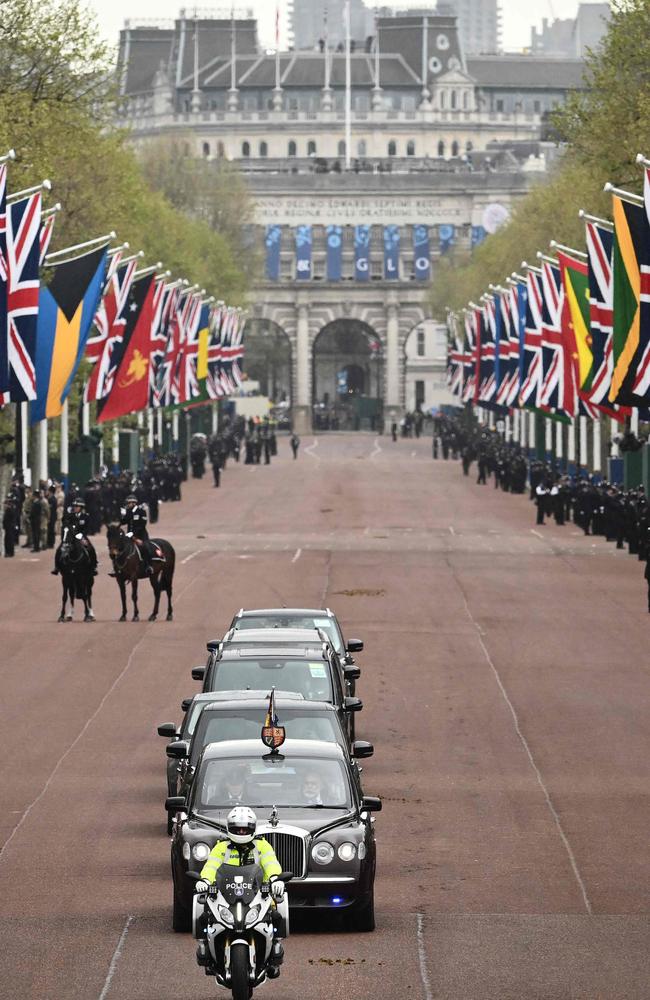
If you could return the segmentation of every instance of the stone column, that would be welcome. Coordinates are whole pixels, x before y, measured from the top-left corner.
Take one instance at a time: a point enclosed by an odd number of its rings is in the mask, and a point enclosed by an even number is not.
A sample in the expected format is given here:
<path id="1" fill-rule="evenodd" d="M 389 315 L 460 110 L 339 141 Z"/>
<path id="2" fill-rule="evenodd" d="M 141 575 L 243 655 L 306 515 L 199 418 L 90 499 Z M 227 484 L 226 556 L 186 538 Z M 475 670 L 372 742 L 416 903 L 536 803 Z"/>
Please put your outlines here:
<path id="1" fill-rule="evenodd" d="M 296 357 L 295 370 L 296 376 L 295 395 L 293 409 L 293 429 L 299 434 L 309 434 L 312 429 L 311 409 L 312 403 L 312 391 L 310 375 L 309 313 L 306 296 L 300 294 L 297 299 L 296 348 Z"/>
<path id="2" fill-rule="evenodd" d="M 400 420 L 402 408 L 400 398 L 400 370 L 398 301 L 395 293 L 390 292 L 386 299 L 386 364 L 385 375 L 386 395 L 384 411 L 384 422 L 386 434 L 390 432 L 391 424 Z"/>
<path id="3" fill-rule="evenodd" d="M 593 471 L 600 473 L 602 470 L 601 443 L 601 422 L 598 418 L 593 421 Z"/>

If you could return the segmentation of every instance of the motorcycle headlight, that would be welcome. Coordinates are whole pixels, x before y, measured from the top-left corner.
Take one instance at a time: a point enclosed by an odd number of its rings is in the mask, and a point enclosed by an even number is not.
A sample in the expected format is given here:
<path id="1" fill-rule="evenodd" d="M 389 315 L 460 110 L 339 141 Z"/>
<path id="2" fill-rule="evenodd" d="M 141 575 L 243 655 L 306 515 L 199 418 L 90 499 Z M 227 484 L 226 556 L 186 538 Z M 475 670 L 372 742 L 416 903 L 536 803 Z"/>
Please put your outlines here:
<path id="1" fill-rule="evenodd" d="M 199 842 L 192 847 L 192 857 L 197 861 L 202 862 L 206 860 L 210 852 L 209 846 L 205 843 Z"/>
<path id="2" fill-rule="evenodd" d="M 259 916 L 259 907 L 252 907 L 248 912 L 245 919 L 245 924 L 247 927 L 250 926 L 256 922 Z"/>
<path id="3" fill-rule="evenodd" d="M 219 906 L 218 909 L 219 916 L 223 923 L 230 927 L 234 926 L 234 917 L 232 913 L 229 908 L 223 906 Z"/>
<path id="4" fill-rule="evenodd" d="M 333 860 L 335 852 L 333 846 L 327 842 L 318 842 L 313 845 L 311 852 L 312 859 L 317 863 L 323 865 L 327 865 Z"/>
<path id="5" fill-rule="evenodd" d="M 340 859 L 345 862 L 350 862 L 354 860 L 357 852 L 356 846 L 350 842 L 345 842 L 339 846 L 337 853 Z"/>

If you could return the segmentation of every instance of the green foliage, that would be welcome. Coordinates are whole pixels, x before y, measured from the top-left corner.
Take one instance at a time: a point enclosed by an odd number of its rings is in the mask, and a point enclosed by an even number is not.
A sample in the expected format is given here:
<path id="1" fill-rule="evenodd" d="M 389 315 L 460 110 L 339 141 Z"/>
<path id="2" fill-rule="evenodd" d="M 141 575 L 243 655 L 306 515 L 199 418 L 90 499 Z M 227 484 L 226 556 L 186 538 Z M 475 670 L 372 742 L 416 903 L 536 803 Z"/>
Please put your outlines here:
<path id="1" fill-rule="evenodd" d="M 602 191 L 606 180 L 638 192 L 642 186 L 642 173 L 634 163 L 637 152 L 650 152 L 650 0 L 614 0 L 610 28 L 597 52 L 589 54 L 586 65 L 586 90 L 570 96 L 565 106 L 554 114 L 554 125 L 566 148 L 563 158 L 546 183 L 538 184 L 515 207 L 511 221 L 469 256 L 447 258 L 437 271 L 432 296 L 433 308 L 437 317 L 443 317 L 445 306 L 460 308 L 486 291 L 489 283 L 499 284 L 525 260 L 534 263 L 537 250 L 547 251 L 551 239 L 584 250 L 584 224 L 577 216 L 579 208 L 604 217 L 611 215 L 611 198 Z"/>

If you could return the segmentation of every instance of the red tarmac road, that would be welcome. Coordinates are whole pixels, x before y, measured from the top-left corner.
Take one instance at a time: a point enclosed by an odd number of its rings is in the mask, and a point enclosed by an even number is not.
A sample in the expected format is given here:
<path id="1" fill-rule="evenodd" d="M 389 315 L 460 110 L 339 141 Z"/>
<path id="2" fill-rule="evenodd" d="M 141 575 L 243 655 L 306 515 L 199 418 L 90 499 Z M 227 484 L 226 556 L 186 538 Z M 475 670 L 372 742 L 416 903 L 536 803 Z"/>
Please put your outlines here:
<path id="1" fill-rule="evenodd" d="M 97 624 L 58 624 L 59 582 L 49 575 L 51 553 L 0 561 L 3 602 L 0 673 L 0 987 L 1 1000 L 203 1000 L 221 994 L 195 965 L 193 941 L 170 930 L 169 846 L 164 827 L 164 743 L 156 734 L 157 723 L 180 719 L 180 699 L 197 691 L 189 668 L 204 661 L 206 639 L 221 635 L 239 606 L 330 605 L 351 633 L 366 639 L 359 692 L 366 703 L 357 730 L 377 747 L 364 772 L 366 791 L 383 796 L 384 810 L 378 817 L 377 931 L 366 936 L 338 933 L 330 926 L 290 936 L 283 976 L 260 993 L 269 1000 L 400 998 L 475 1000 L 634 1000 L 649 997 L 650 673 L 647 614 L 641 564 L 600 539 L 586 538 L 571 525 L 536 527 L 530 502 L 463 479 L 459 463 L 431 461 L 429 440 L 392 442 L 384 438 L 342 435 L 303 440 L 299 461 L 291 461 L 286 440 L 271 467 L 228 466 L 219 492 L 206 480 L 188 484 L 182 504 L 163 506 L 158 531 L 177 548 L 174 622 L 118 624 L 118 589 L 108 577 L 104 539 L 97 541 L 103 569 L 96 588 Z M 140 611 L 149 614 L 152 597 L 144 589 Z"/>

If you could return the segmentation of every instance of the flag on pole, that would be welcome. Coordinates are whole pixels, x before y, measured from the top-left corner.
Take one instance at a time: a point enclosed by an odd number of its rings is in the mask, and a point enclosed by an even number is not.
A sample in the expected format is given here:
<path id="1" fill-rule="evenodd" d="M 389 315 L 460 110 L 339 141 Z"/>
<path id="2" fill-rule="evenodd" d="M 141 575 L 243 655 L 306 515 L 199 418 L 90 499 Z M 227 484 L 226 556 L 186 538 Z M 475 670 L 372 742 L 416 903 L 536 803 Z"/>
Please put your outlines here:
<path id="1" fill-rule="evenodd" d="M 534 407 L 538 406 L 541 393 L 543 367 L 542 358 L 542 315 L 543 311 L 542 298 L 541 275 L 529 268 L 526 279 L 526 309 L 524 323 L 524 348 L 520 376 L 519 406 Z"/>
<path id="2" fill-rule="evenodd" d="M 37 394 L 36 373 L 37 327 L 40 279 L 39 275 L 41 212 L 41 192 L 7 206 L 5 239 L 7 274 L 7 313 L 9 380 L 9 399 L 15 402 L 34 400 Z"/>
<path id="3" fill-rule="evenodd" d="M 510 285 L 507 295 L 510 318 L 509 358 L 510 382 L 506 403 L 509 407 L 517 406 L 520 386 L 520 346 L 523 341 L 522 332 L 522 307 L 519 298 L 526 288 L 522 282 L 515 282 Z"/>
<path id="4" fill-rule="evenodd" d="M 6 240 L 6 201 L 7 167 L 3 162 L 0 166 L 0 402 L 8 402 L 9 378 L 8 343 L 9 337 L 7 311 L 7 279 Z"/>
<path id="5" fill-rule="evenodd" d="M 463 402 L 469 402 L 475 399 L 476 393 L 476 371 L 477 365 L 476 354 L 477 346 L 476 317 L 474 309 L 467 309 L 465 313 L 464 325 L 466 350 L 465 354 L 462 397 Z"/>
<path id="6" fill-rule="evenodd" d="M 149 369 L 149 407 L 157 408 L 163 405 L 166 377 L 166 367 L 165 363 L 169 339 L 171 335 L 172 317 L 175 316 L 180 292 L 177 284 L 167 285 L 162 278 L 157 282 L 154 297 L 154 317 L 152 327 L 150 364 Z"/>
<path id="7" fill-rule="evenodd" d="M 613 195 L 614 238 L 613 245 L 613 370 L 609 400 L 623 405 L 645 407 L 650 396 L 650 313 L 648 307 L 650 300 L 650 227 L 645 209 Z"/>
<path id="8" fill-rule="evenodd" d="M 110 394 L 98 402 L 97 419 L 99 423 L 147 408 L 149 389 L 149 370 L 156 284 L 155 276 L 151 274 L 131 282 L 125 313 L 126 320 L 123 336 L 117 346 L 120 356 L 116 363 L 116 369 Z"/>
<path id="9" fill-rule="evenodd" d="M 84 402 L 98 400 L 108 395 L 111 391 L 120 351 L 119 346 L 124 335 L 127 321 L 124 314 L 129 298 L 129 293 L 137 265 L 135 260 L 121 266 L 117 265 L 111 269 L 105 290 L 94 320 L 96 331 L 95 336 L 89 336 L 84 357 L 94 363 L 91 373 L 84 390 Z"/>
<path id="10" fill-rule="evenodd" d="M 55 222 L 55 214 L 53 211 L 42 224 L 40 234 L 40 266 L 44 265 L 51 241 Z"/>
<path id="11" fill-rule="evenodd" d="M 80 256 L 52 266 L 53 276 L 49 286 L 40 290 L 37 330 L 36 365 L 36 398 L 31 407 L 32 422 L 59 415 L 82 357 L 93 318 L 96 313 L 105 279 L 107 260 L 107 248 L 103 246 Z"/>
<path id="12" fill-rule="evenodd" d="M 480 357 L 479 402 L 484 403 L 493 402 L 496 389 L 495 362 L 495 350 L 496 316 L 494 299 L 487 299 L 486 304 L 479 310 L 480 326 Z"/>
<path id="13" fill-rule="evenodd" d="M 588 221 L 586 225 L 586 236 L 588 259 L 589 301 L 590 301 L 589 318 L 592 341 L 593 368 L 590 397 L 596 403 L 602 403 L 607 401 L 613 374 L 613 274 L 612 270 L 613 234 L 606 229 Z"/>
<path id="14" fill-rule="evenodd" d="M 572 363 L 563 327 L 563 316 L 565 300 L 560 268 L 544 259 L 542 266 L 542 356 L 543 367 L 541 393 L 538 405 L 547 407 L 567 416 L 573 416 L 577 411 L 577 403 Z"/>

